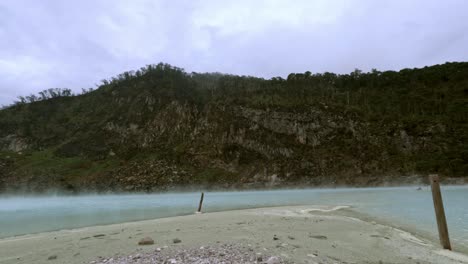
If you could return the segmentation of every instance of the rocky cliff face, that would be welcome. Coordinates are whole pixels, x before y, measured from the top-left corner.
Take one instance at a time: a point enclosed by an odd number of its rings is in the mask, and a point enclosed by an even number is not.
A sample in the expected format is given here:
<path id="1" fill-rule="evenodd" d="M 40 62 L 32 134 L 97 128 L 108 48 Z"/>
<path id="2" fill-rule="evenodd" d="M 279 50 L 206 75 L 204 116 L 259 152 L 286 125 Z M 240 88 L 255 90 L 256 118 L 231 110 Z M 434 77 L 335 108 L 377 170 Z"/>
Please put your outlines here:
<path id="1" fill-rule="evenodd" d="M 174 90 L 148 89 L 149 81 L 137 79 L 134 84 L 126 82 L 120 86 L 104 86 L 94 93 L 70 98 L 62 98 L 13 107 L 0 112 L 0 191 L 44 191 L 48 189 L 57 189 L 75 192 L 86 190 L 99 191 L 152 191 L 191 187 L 218 188 L 245 188 L 295 186 L 336 186 L 340 185 L 371 186 L 389 184 L 418 183 L 426 173 L 437 172 L 447 176 L 457 176 L 463 183 L 466 169 L 466 124 L 462 121 L 425 118 L 407 121 L 383 115 L 381 119 L 370 118 L 348 106 L 349 102 L 342 105 L 328 99 L 303 102 L 301 97 L 286 100 L 283 105 L 251 103 L 254 92 L 248 93 L 238 103 L 233 95 L 223 95 L 196 100 L 197 94 L 174 95 Z M 266 96 L 262 95 L 254 102 L 264 102 Z"/>
<path id="2" fill-rule="evenodd" d="M 42 171 L 17 171 L 9 176 L 7 181 L 3 183 L 3 188 L 28 188 L 34 190 L 45 190 L 50 187 L 69 190 L 84 190 L 154 191 L 187 186 L 206 186 L 226 188 L 268 187 L 298 185 L 302 186 L 329 185 L 379 185 L 389 183 L 415 182 L 416 178 L 400 178 L 404 173 L 398 169 L 399 160 L 395 158 L 436 147 L 444 147 L 434 141 L 433 136 L 444 132 L 444 127 L 428 127 L 424 135 L 410 135 L 396 124 L 388 124 L 386 130 L 374 131 L 372 125 L 352 116 L 331 114 L 318 106 L 303 112 L 291 112 L 269 109 L 257 109 L 248 107 L 211 104 L 200 109 L 190 104 L 172 101 L 144 122 L 105 122 L 98 129 L 102 134 L 98 143 L 94 146 L 101 155 L 100 160 L 117 160 L 127 156 L 142 156 L 137 159 L 122 159 L 113 165 L 91 174 L 82 175 L 79 179 L 74 175 L 62 175 L 54 171 L 53 164 Z M 83 142 L 65 141 L 55 151 L 54 156 L 69 158 L 84 155 Z M 15 152 L 19 160 L 28 147 L 26 140 L 10 135 L 3 139 L 3 149 Z M 385 150 L 381 149 L 382 144 L 388 146 Z M 90 165 L 83 164 L 84 169 Z"/>
<path id="3" fill-rule="evenodd" d="M 0 138 L 0 149 L 5 151 L 20 152 L 27 149 L 28 147 L 26 140 L 14 134 L 10 134 L 2 138 Z"/>

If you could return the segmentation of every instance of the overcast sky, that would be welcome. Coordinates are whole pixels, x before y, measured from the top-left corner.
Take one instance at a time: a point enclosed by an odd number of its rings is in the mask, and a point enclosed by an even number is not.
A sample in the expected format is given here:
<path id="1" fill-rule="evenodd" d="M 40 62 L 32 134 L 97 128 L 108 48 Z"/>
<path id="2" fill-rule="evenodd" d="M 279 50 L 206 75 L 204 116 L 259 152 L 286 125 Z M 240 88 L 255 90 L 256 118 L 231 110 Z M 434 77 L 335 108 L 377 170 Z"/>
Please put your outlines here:
<path id="1" fill-rule="evenodd" d="M 93 87 L 102 79 L 152 63 L 165 62 L 184 68 L 189 72 L 218 72 L 265 77 L 284 76 L 291 72 L 325 72 L 347 73 L 357 68 L 367 71 L 374 67 L 380 70 L 397 70 L 454 61 L 468 61 L 468 1 L 460 0 L 394 0 L 390 1 L 368 0 L 304 0 L 286 1 L 234 0 L 179 1 L 133 0 L 86 0 L 74 1 L 52 0 L 0 0 L 0 104 L 10 104 L 18 95 L 25 95 L 53 87 L 66 87 L 78 91 L 82 88 Z"/>

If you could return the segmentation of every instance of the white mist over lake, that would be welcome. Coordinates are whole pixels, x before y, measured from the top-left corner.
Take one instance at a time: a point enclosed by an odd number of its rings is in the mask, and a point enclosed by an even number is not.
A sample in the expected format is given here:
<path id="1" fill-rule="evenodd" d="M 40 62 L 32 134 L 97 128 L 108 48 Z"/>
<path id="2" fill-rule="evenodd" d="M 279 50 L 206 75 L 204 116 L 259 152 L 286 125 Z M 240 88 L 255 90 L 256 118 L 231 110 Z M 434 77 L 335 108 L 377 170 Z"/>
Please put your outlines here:
<path id="1" fill-rule="evenodd" d="M 201 193 L 173 193 L 171 194 L 132 194 L 110 195 L 62 196 L 34 197 L 6 197 L 0 198 L 0 238 L 33 233 L 98 225 L 118 223 L 173 216 L 192 214 L 196 211 Z M 436 237 L 437 231 L 431 193 L 428 186 L 419 191 L 414 187 L 401 187 L 399 188 L 364 188 L 285 190 L 229 192 L 206 192 L 203 207 L 203 212 L 211 212 L 238 209 L 273 206 L 296 205 L 348 205 L 357 211 L 382 220 L 387 221 L 395 225 L 421 231 Z M 468 186 L 451 186 L 442 188 L 442 192 L 451 240 L 456 244 L 468 246 Z"/>

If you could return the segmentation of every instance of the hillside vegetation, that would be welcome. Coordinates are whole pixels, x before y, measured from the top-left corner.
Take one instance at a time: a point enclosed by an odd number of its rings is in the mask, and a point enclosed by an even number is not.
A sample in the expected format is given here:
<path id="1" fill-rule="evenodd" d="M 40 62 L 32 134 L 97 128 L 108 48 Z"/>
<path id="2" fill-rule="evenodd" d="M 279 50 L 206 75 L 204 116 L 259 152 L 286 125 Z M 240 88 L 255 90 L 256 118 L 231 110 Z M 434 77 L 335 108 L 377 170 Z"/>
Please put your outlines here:
<path id="1" fill-rule="evenodd" d="M 86 190 L 99 191 L 152 191 L 191 186 L 238 188 L 286 186 L 339 185 L 371 186 L 387 183 L 408 183 L 427 173 L 435 173 L 464 180 L 468 174 L 468 63 L 447 63 L 429 67 L 380 72 L 376 70 L 366 73 L 356 70 L 349 74 L 315 73 L 310 72 L 291 74 L 285 80 L 279 77 L 270 79 L 212 73 L 188 73 L 181 69 L 165 64 L 149 65 L 137 71 L 126 72 L 103 82 L 97 89 L 74 95 L 67 89 L 49 89 L 36 96 L 23 97 L 15 104 L 0 111 L 0 191 L 42 191 L 53 189 L 75 192 Z"/>

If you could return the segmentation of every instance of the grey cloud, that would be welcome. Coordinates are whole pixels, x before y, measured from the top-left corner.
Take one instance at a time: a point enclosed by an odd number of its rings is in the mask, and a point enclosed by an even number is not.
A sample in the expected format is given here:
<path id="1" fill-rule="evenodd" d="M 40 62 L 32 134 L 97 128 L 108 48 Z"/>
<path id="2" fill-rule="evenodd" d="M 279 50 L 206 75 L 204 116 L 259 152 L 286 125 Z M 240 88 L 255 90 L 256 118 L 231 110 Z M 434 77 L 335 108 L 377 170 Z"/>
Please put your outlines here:
<path id="1" fill-rule="evenodd" d="M 91 87 L 100 80 L 127 70 L 136 69 L 146 64 L 162 61 L 197 72 L 214 71 L 266 77 L 285 76 L 291 72 L 318 72 L 329 71 L 345 73 L 357 68 L 368 70 L 375 68 L 382 70 L 396 70 L 408 67 L 418 67 L 450 61 L 468 61 L 468 22 L 466 18 L 467 2 L 462 0 L 436 1 L 417 0 L 413 1 L 330 0 L 264 1 L 235 0 L 223 1 L 155 1 L 151 0 L 113 1 L 8 0 L 0 2 L 0 104 L 8 104 L 17 96 L 36 92 L 51 87 L 68 87 L 78 91 L 83 87 Z"/>

